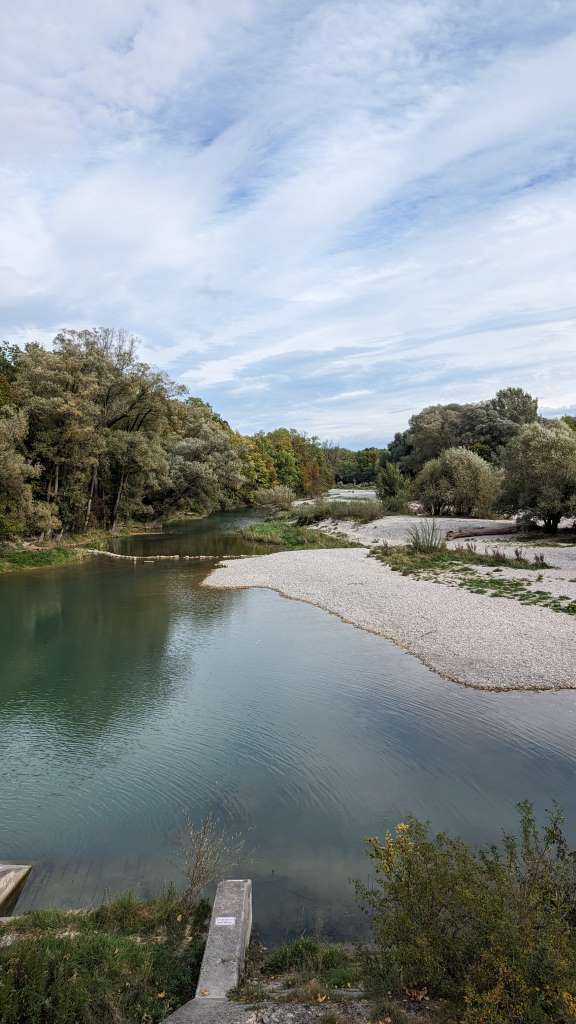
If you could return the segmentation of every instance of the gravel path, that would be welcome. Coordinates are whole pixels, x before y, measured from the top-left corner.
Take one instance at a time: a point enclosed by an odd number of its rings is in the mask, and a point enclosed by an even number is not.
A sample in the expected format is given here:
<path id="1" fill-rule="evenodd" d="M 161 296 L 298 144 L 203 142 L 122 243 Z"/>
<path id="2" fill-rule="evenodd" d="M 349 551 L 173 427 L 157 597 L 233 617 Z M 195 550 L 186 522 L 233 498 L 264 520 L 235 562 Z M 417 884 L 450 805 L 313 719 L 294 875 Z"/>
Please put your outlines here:
<path id="1" fill-rule="evenodd" d="M 493 598 L 435 582 L 421 581 L 394 572 L 361 549 L 328 549 L 286 552 L 226 562 L 211 573 L 204 585 L 223 589 L 257 587 L 273 589 L 287 597 L 312 603 L 359 627 L 385 637 L 419 658 L 423 663 L 448 679 L 478 688 L 492 690 L 518 690 L 576 688 L 576 621 L 573 616 L 499 597 Z"/>

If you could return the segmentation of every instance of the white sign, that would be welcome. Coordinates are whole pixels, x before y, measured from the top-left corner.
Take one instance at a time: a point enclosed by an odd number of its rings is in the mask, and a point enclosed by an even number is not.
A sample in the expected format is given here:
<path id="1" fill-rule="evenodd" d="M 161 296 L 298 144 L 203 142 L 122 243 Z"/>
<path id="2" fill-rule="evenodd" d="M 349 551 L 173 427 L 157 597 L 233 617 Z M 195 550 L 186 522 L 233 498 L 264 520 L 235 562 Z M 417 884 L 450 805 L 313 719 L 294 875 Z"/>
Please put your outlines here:
<path id="1" fill-rule="evenodd" d="M 215 920 L 215 926 L 233 927 L 236 922 L 236 918 L 233 916 L 217 916 Z"/>

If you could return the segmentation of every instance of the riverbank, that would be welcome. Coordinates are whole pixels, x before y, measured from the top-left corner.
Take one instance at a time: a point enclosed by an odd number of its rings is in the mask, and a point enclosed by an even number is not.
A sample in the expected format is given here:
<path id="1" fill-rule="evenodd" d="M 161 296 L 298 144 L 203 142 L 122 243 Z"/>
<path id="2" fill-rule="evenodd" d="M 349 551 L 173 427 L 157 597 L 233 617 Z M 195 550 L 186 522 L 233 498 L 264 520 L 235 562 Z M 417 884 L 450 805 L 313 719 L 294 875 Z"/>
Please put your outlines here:
<path id="1" fill-rule="evenodd" d="M 576 688 L 576 640 L 573 617 L 542 606 L 529 606 L 505 597 L 490 597 L 441 582 L 401 575 L 371 556 L 367 549 L 341 549 L 285 552 L 225 562 L 211 573 L 203 585 L 223 589 L 259 587 L 271 589 L 289 598 L 311 603 L 360 628 L 379 635 L 400 646 L 446 679 L 479 689 L 498 691 L 517 690 L 552 690 Z M 557 585 L 565 589 L 570 586 L 565 569 L 547 570 L 558 577 Z M 521 574 L 521 570 L 505 569 L 502 573 L 511 576 Z"/>
<path id="2" fill-rule="evenodd" d="M 88 552 L 75 547 L 62 547 L 58 546 L 47 548 L 23 548 L 0 550 L 0 575 L 17 572 L 48 568 L 59 567 L 77 562 L 88 556 Z"/>

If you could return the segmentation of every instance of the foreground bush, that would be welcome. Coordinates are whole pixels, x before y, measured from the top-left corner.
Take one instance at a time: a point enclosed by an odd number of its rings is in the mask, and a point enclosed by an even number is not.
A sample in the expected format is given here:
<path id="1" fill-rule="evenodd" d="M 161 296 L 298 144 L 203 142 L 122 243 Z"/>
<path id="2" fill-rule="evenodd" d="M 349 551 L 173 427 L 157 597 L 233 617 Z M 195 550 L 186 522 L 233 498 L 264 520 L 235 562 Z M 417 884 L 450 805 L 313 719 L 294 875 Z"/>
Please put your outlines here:
<path id="1" fill-rule="evenodd" d="M 159 1021 L 193 995 L 202 957 L 208 907 L 202 904 L 190 911 L 181 898 L 169 897 L 144 903 L 127 896 L 84 914 L 68 914 L 62 911 L 35 912 L 16 919 L 6 931 L 22 933 L 11 944 L 0 949 L 0 1021 L 4 1024 L 130 1024 Z"/>
<path id="2" fill-rule="evenodd" d="M 398 994 L 408 990 L 427 990 L 432 997 L 447 1000 L 450 1011 L 448 1019 L 467 1024 L 565 1024 L 576 1019 L 576 882 L 575 855 L 567 848 L 560 815 L 554 811 L 544 829 L 538 830 L 530 803 L 521 804 L 521 839 L 505 835 L 502 851 L 494 847 L 475 852 L 464 841 L 441 834 L 430 836 L 428 826 L 412 818 L 397 826 L 394 834 L 367 840 L 376 875 L 373 887 L 357 886 L 364 905 L 373 913 L 375 951 L 368 959 L 368 978 L 375 989 Z"/>

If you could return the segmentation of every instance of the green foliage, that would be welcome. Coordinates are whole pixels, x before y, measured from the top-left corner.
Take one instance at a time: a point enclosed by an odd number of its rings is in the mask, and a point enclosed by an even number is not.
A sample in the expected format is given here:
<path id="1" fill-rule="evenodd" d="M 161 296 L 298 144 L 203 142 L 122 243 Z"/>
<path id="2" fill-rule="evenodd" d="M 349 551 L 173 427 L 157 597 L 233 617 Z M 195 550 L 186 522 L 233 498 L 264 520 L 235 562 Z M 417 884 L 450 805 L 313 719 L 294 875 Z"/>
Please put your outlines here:
<path id="1" fill-rule="evenodd" d="M 496 500 L 500 485 L 500 478 L 498 472 L 476 453 L 462 447 L 444 449 L 438 457 L 427 462 L 417 475 L 414 485 L 415 494 L 427 511 L 434 515 L 452 514 L 467 517 L 473 514 L 480 514 L 489 510 Z"/>
<path id="2" fill-rule="evenodd" d="M 277 520 L 258 524 L 243 528 L 240 532 L 244 539 L 253 543 L 274 546 L 284 549 L 330 548 L 351 547 L 359 546 L 344 537 L 333 534 L 326 534 L 319 530 L 307 529 L 296 524 Z"/>
<path id="3" fill-rule="evenodd" d="M 331 973 L 350 966 L 350 956 L 341 946 L 324 943 L 315 938 L 305 936 L 274 949 L 266 956 L 261 969 L 263 974 L 274 975 L 290 972 L 307 972 L 310 977 L 316 976 L 326 980 Z"/>
<path id="4" fill-rule="evenodd" d="M 476 453 L 493 465 L 501 464 L 504 448 L 517 433 L 523 424 L 533 422 L 537 419 L 537 400 L 519 388 L 507 388 L 498 392 L 494 398 L 479 403 L 436 405 L 427 407 L 410 418 L 408 430 L 397 434 L 388 446 L 387 453 L 389 460 L 400 465 L 404 472 L 416 473 L 429 461 L 436 458 L 448 448 L 464 447 Z"/>
<path id="5" fill-rule="evenodd" d="M 554 811 L 541 831 L 537 827 L 530 803 L 520 804 L 521 836 L 505 836 L 502 846 L 475 851 L 462 841 L 441 833 L 432 837 L 428 826 L 411 817 L 383 839 L 371 838 L 366 841 L 375 872 L 372 886 L 357 885 L 358 894 L 372 916 L 374 951 L 367 958 L 367 975 L 374 989 L 399 995 L 407 989 L 422 990 L 450 1001 L 461 1024 L 545 1024 L 568 1024 L 576 1012 L 576 869 L 574 854 L 568 850 L 559 813 Z"/>
<path id="6" fill-rule="evenodd" d="M 78 549 L 70 548 L 54 547 L 40 550 L 24 549 L 13 550 L 0 548 L 0 574 L 17 570 L 45 568 L 64 565 L 82 559 L 86 553 Z"/>
<path id="7" fill-rule="evenodd" d="M 429 579 L 436 573 L 440 574 L 469 565 L 480 565 L 490 567 L 505 567 L 538 571 L 550 567 L 537 553 L 530 561 L 521 549 L 516 549 L 512 555 L 501 549 L 496 548 L 480 551 L 471 543 L 448 548 L 442 535 L 433 524 L 424 524 L 424 527 L 418 526 L 412 532 L 411 544 L 404 546 L 383 545 L 372 550 L 372 554 L 395 570 L 403 574 L 421 576 L 424 572 Z"/>
<path id="8" fill-rule="evenodd" d="M 505 480 L 502 504 L 506 510 L 543 520 L 546 532 L 555 533 L 562 516 L 576 515 L 576 434 L 563 421 L 546 425 L 535 423 L 524 426 L 507 448 L 504 459 L 505 471 Z"/>
<path id="9" fill-rule="evenodd" d="M 377 495 L 384 508 L 385 514 L 406 514 L 408 510 L 408 504 L 411 495 L 409 481 L 396 464 L 387 461 L 378 472 L 376 480 L 376 489 Z"/>
<path id="10" fill-rule="evenodd" d="M 324 492 L 335 479 L 326 445 L 295 430 L 281 429 L 243 439 L 202 398 L 185 396 L 187 391 L 136 358 L 136 339 L 123 330 L 102 329 L 60 332 L 49 351 L 34 343 L 20 348 L 0 347 L 0 539 L 28 535 L 49 539 L 56 530 L 72 535 L 92 528 L 109 529 L 129 520 L 147 522 L 158 518 L 250 504 L 253 498 L 273 489 L 313 496 Z"/>
<path id="11" fill-rule="evenodd" d="M 328 456 L 333 468 L 336 481 L 340 484 L 350 484 L 354 485 L 374 483 L 382 455 L 382 449 L 371 447 L 356 451 L 338 447 L 334 447 L 328 451 Z"/>
<path id="12" fill-rule="evenodd" d="M 348 501 L 335 501 L 319 500 L 313 503 L 299 506 L 294 511 L 295 519 L 298 524 L 303 526 L 310 525 L 329 519 L 344 521 L 350 520 L 362 523 L 368 523 L 385 515 L 383 506 L 380 502 L 367 499 L 357 499 Z"/>
<path id="13" fill-rule="evenodd" d="M 0 950 L 0 1020 L 6 1024 L 104 1024 L 111 1020 L 123 1024 L 158 1021 L 192 996 L 200 967 L 208 908 L 203 904 L 187 915 L 181 900 L 172 894 L 145 903 L 127 895 L 97 910 L 72 915 L 61 911 L 45 911 L 27 914 L 11 923 L 9 931 L 23 934 Z"/>

